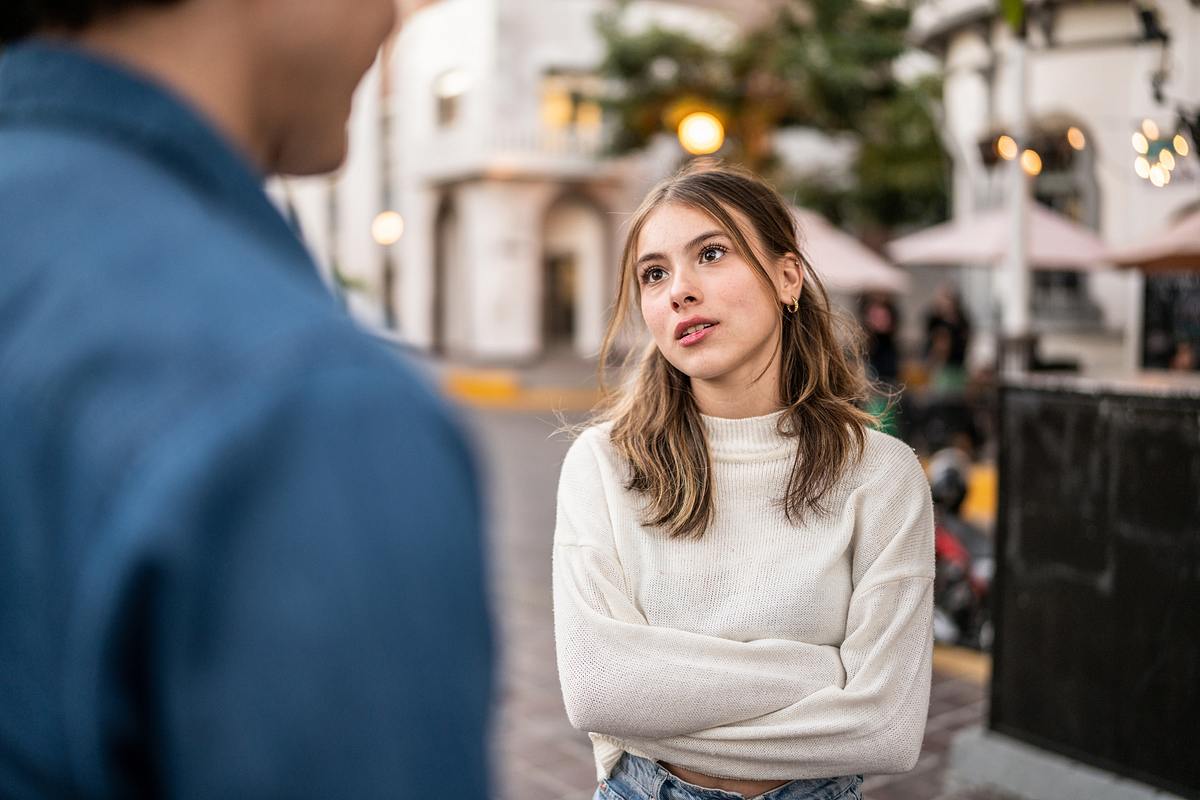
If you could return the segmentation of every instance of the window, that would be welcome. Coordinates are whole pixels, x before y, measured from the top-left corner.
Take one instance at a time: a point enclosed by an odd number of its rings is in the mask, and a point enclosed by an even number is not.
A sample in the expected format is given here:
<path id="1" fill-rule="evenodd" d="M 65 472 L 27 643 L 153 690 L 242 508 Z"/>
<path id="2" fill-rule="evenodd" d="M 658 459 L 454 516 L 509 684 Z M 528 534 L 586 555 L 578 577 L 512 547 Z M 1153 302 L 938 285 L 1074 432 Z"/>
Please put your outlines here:
<path id="1" fill-rule="evenodd" d="M 1042 169 L 1033 182 L 1033 193 L 1037 201 L 1094 230 L 1099 228 L 1099 188 L 1095 173 L 1094 149 L 1080 128 L 1065 123 L 1043 126 L 1032 135 L 1029 146 L 1041 156 Z M 1087 293 L 1087 275 L 1069 271 L 1037 271 L 1033 273 L 1032 303 L 1035 316 L 1056 325 L 1072 328 L 1085 328 L 1098 325 L 1102 318 L 1100 310 Z"/>
<path id="2" fill-rule="evenodd" d="M 455 68 L 441 73 L 435 80 L 433 90 L 436 102 L 436 111 L 435 116 L 438 127 L 449 127 L 455 123 L 460 113 L 460 103 L 462 95 L 466 92 L 469 85 L 470 79 L 466 71 L 459 68 Z"/>
<path id="3" fill-rule="evenodd" d="M 544 127 L 554 131 L 564 131 L 588 135 L 598 134 L 602 124 L 602 110 L 598 100 L 602 87 L 602 82 L 598 77 L 587 73 L 550 71 L 544 76 L 541 94 L 541 117 Z"/>

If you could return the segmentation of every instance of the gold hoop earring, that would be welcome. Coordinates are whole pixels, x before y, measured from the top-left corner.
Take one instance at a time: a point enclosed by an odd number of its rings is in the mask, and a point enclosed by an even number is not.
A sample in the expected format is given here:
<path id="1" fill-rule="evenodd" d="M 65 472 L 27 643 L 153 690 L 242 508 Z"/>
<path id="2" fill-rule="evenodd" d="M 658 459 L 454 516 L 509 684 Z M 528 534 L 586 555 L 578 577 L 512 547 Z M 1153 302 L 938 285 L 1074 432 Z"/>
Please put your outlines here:
<path id="1" fill-rule="evenodd" d="M 787 306 L 787 310 L 792 313 L 796 313 L 799 311 L 799 307 L 798 298 L 793 297 L 791 303 Z"/>

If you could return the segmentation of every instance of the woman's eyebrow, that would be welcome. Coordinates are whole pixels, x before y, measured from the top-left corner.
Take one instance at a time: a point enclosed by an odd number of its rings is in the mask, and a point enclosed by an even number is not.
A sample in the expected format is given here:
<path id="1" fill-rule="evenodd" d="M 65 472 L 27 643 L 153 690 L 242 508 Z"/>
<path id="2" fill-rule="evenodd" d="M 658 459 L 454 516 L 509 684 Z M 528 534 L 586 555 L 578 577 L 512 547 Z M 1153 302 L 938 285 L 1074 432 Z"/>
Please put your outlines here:
<path id="1" fill-rule="evenodd" d="M 690 251 L 704 241 L 713 237 L 726 235 L 720 230 L 711 230 L 695 237 L 686 244 L 683 249 L 685 251 Z M 635 263 L 635 266 L 640 265 L 644 262 L 666 258 L 662 253 L 652 252 L 639 257 Z"/>

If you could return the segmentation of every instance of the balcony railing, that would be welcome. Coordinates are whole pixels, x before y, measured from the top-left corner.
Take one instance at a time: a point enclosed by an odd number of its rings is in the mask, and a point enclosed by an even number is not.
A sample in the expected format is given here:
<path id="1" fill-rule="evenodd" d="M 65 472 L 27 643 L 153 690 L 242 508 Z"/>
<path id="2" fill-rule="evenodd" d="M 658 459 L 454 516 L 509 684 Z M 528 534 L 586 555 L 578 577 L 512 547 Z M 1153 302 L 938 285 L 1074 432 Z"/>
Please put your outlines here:
<path id="1" fill-rule="evenodd" d="M 446 179 L 480 173 L 525 172 L 560 174 L 591 174 L 600 166 L 607 139 L 603 129 L 583 130 L 568 127 L 559 129 L 531 125 L 527 126 L 500 126 L 482 130 L 465 127 L 436 133 L 420 142 L 410 157 L 413 171 L 429 179 Z"/>

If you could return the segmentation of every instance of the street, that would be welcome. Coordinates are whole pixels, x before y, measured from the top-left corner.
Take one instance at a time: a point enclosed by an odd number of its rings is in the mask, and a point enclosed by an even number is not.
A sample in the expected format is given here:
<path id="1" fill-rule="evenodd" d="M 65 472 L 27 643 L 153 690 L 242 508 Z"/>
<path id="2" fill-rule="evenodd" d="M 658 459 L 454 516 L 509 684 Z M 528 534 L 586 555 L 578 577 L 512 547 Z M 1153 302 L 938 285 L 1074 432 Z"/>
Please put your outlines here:
<path id="1" fill-rule="evenodd" d="M 553 636 L 550 573 L 558 467 L 570 443 L 569 435 L 554 433 L 561 423 L 553 412 L 520 412 L 475 409 L 466 413 L 486 472 L 492 520 L 490 551 L 499 658 L 498 709 L 493 728 L 495 781 L 493 800 L 575 800 L 591 796 L 595 783 L 590 744 L 586 734 L 572 729 L 565 715 L 558 686 Z M 955 731 L 981 723 L 986 707 L 986 686 L 971 655 L 942 651 L 935 654 L 935 676 L 923 751 L 915 770 L 903 776 L 868 776 L 863 789 L 868 800 L 929 800 L 943 795 L 946 750 Z"/>

